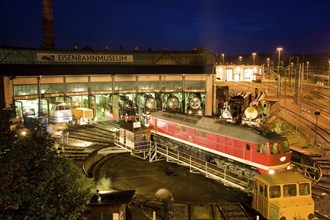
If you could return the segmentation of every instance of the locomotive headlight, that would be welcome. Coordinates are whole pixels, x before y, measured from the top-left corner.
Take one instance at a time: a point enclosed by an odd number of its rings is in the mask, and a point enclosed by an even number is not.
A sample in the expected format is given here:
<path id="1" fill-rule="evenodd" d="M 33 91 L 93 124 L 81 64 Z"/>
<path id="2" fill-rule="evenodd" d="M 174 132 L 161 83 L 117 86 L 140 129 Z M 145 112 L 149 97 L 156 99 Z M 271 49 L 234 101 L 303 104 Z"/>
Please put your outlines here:
<path id="1" fill-rule="evenodd" d="M 192 114 L 192 111 L 190 110 L 189 109 L 188 114 Z"/>
<path id="2" fill-rule="evenodd" d="M 292 164 L 288 166 L 287 165 L 287 170 L 292 170 L 294 166 Z"/>
<path id="3" fill-rule="evenodd" d="M 280 161 L 283 162 L 286 160 L 286 156 L 284 156 L 280 158 Z"/>
<path id="4" fill-rule="evenodd" d="M 195 97 L 189 100 L 189 104 L 192 109 L 197 109 L 201 106 L 201 102 L 199 98 Z"/>
<path id="5" fill-rule="evenodd" d="M 151 98 L 148 98 L 145 104 L 145 106 L 149 109 L 155 109 L 157 106 L 157 102 L 154 98 L 150 97 Z"/>
<path id="6" fill-rule="evenodd" d="M 273 170 L 269 170 L 268 173 L 270 174 L 274 174 L 276 172 Z"/>
<path id="7" fill-rule="evenodd" d="M 167 101 L 167 106 L 172 109 L 175 109 L 179 107 L 179 101 L 177 97 L 174 96 L 170 97 Z"/>

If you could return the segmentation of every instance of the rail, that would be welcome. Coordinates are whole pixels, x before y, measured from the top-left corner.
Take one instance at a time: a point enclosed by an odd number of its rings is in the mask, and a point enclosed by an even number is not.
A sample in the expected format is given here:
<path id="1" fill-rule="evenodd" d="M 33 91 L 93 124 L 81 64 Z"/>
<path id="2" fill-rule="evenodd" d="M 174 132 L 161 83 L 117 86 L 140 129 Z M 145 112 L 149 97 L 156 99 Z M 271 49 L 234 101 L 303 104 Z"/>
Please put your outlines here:
<path id="1" fill-rule="evenodd" d="M 83 171 L 87 177 L 92 178 L 93 178 L 93 170 L 96 164 L 103 159 L 104 159 L 104 155 L 102 155 L 98 154 L 98 150 L 96 150 L 94 151 L 88 155 L 84 161 L 83 166 Z"/>
<path id="2" fill-rule="evenodd" d="M 293 126 L 306 137 L 310 140 L 316 140 L 314 141 L 318 144 L 317 145 L 324 149 L 329 149 L 330 145 L 330 138 L 329 140 L 330 135 L 329 131 L 326 130 L 320 127 L 319 126 L 317 130 L 315 130 L 315 124 L 306 118 L 302 117 L 296 112 L 285 108 L 281 106 L 280 108 L 283 109 L 281 112 L 286 112 L 286 115 L 284 119 L 282 115 L 280 118 Z M 293 124 L 292 121 L 297 121 Z M 290 120 L 287 119 L 290 118 Z M 313 144 L 315 143 L 310 143 Z"/>

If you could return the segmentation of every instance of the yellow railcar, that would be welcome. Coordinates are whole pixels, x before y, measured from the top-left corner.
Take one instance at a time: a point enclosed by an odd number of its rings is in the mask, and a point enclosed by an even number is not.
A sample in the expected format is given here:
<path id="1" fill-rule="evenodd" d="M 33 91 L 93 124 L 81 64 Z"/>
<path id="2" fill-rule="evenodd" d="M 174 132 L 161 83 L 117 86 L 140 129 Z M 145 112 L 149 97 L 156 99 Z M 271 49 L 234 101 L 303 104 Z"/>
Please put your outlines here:
<path id="1" fill-rule="evenodd" d="M 279 173 L 275 175 L 255 175 L 254 193 L 253 196 L 252 207 L 267 219 L 274 220 L 293 220 L 314 219 L 314 202 L 312 198 L 311 187 L 312 181 L 297 173 L 291 172 L 286 173 Z"/>

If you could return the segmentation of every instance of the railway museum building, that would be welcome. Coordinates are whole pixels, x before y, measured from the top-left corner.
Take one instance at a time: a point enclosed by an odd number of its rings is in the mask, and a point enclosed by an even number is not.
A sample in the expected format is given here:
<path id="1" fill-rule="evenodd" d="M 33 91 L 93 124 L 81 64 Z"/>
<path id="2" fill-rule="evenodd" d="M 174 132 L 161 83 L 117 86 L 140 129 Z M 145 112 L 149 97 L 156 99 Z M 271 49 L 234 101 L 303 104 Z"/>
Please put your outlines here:
<path id="1" fill-rule="evenodd" d="M 65 102 L 76 106 L 94 109 L 94 118 L 99 114 L 109 114 L 115 119 L 119 119 L 123 113 L 121 108 L 125 100 L 131 100 L 134 104 L 137 116 L 145 111 L 145 103 L 149 96 L 157 99 L 157 109 L 165 109 L 175 103 L 178 111 L 187 113 L 189 109 L 188 104 L 192 98 L 198 96 L 201 100 L 200 106 L 203 114 L 209 116 L 214 113 L 213 104 L 216 100 L 215 93 L 215 76 L 216 54 L 200 48 L 189 51 L 141 51 L 137 50 L 131 51 L 121 50 L 117 51 L 103 50 L 80 50 L 76 49 L 66 50 L 54 50 L 19 48 L 8 48 L 2 47 L 0 51 L 0 59 L 1 89 L 0 93 L 1 99 L 0 104 L 1 108 L 15 108 L 17 114 L 23 115 L 25 111 L 29 111 L 38 116 L 49 116 L 51 103 Z M 174 96 L 178 102 L 169 102 Z"/>

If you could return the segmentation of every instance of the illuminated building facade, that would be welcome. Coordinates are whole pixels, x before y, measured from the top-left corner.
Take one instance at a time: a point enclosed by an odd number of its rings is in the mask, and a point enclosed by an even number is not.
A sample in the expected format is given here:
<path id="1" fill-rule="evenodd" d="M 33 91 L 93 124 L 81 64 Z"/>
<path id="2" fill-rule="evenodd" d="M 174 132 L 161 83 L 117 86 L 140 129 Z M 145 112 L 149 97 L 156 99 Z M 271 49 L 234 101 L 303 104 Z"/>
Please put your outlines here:
<path id="1" fill-rule="evenodd" d="M 73 105 L 95 109 L 95 114 L 108 113 L 115 119 L 119 119 L 121 115 L 121 103 L 128 99 L 134 102 L 135 114 L 141 114 L 145 109 L 145 102 L 148 98 L 152 97 L 158 100 L 158 109 L 166 108 L 167 99 L 174 96 L 179 99 L 179 111 L 187 113 L 187 104 L 192 94 L 197 94 L 202 98 L 204 115 L 212 115 L 214 98 L 213 86 L 216 54 L 199 48 L 191 51 L 137 51 L 139 50 L 129 51 L 123 50 L 117 51 L 71 50 L 56 50 L 17 48 L 0 48 L 1 100 L 1 108 L 15 107 L 19 115 L 29 109 L 39 116 L 49 115 L 51 104 L 57 102 L 67 102 Z"/>
<path id="2" fill-rule="evenodd" d="M 224 81 L 261 81 L 264 71 L 264 66 L 250 65 L 216 65 L 216 76 L 217 80 Z"/>

